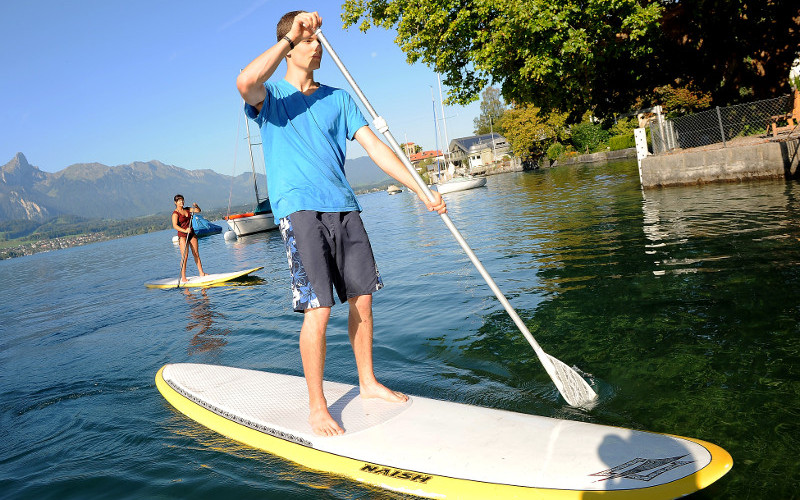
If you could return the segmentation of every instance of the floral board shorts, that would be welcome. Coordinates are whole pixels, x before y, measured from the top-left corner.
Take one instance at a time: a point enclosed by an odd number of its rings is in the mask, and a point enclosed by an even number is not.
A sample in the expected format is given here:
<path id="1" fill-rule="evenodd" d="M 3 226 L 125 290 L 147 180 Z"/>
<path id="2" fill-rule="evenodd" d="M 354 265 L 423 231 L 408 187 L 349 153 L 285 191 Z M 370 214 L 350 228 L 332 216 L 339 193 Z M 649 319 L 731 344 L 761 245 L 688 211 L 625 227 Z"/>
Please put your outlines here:
<path id="1" fill-rule="evenodd" d="M 285 246 L 292 279 L 293 309 L 300 313 L 310 308 L 334 306 L 334 287 L 341 303 L 357 296 L 371 294 L 384 286 L 375 262 L 369 239 L 358 212 L 320 212 L 304 210 L 295 212 L 286 217 L 280 219 L 280 230 Z"/>

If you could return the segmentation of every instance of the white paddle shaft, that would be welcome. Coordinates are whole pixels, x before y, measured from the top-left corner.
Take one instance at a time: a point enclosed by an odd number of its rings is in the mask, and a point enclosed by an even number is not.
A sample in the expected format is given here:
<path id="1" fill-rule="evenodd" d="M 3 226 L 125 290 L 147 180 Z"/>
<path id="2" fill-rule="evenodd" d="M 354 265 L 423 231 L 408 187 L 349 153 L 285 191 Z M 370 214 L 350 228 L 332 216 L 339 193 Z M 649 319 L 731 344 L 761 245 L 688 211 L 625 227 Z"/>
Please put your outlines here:
<path id="1" fill-rule="evenodd" d="M 447 214 L 443 213 L 440 216 L 454 237 L 505 309 L 520 331 L 535 351 L 540 361 L 564 398 L 571 406 L 586 406 L 592 401 L 597 398 L 596 394 L 580 375 L 563 363 L 544 352 L 495 282 Z M 315 34 L 365 107 L 372 118 L 375 126 L 386 139 L 398 157 L 430 201 L 436 200 L 431 191 L 415 169 L 397 141 L 393 137 L 384 119 L 378 115 L 334 50 L 319 28 Z"/>

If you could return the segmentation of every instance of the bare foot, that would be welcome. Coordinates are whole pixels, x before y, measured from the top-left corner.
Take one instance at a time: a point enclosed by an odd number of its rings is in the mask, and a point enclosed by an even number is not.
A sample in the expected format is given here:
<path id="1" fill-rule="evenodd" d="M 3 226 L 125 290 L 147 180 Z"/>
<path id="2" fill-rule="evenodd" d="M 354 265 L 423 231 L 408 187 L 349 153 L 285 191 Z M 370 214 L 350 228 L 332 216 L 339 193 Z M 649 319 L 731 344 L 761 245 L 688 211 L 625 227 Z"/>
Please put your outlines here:
<path id="1" fill-rule="evenodd" d="M 314 433 L 321 436 L 334 436 L 344 434 L 344 431 L 331 416 L 326 407 L 322 407 L 317 409 L 312 409 L 308 420 Z"/>
<path id="2" fill-rule="evenodd" d="M 408 396 L 399 392 L 391 390 L 376 381 L 374 384 L 360 386 L 360 396 L 365 399 L 376 398 L 382 399 L 389 402 L 402 403 L 408 401 Z"/>

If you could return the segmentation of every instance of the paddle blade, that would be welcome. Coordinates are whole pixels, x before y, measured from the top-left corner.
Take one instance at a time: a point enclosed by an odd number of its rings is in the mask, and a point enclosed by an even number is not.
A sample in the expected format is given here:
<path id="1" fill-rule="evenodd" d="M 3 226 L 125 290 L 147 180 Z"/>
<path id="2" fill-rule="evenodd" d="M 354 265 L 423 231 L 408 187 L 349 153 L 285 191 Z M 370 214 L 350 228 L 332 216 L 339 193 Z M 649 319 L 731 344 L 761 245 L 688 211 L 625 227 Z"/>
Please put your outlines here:
<path id="1" fill-rule="evenodd" d="M 553 356 L 547 355 L 552 365 L 554 371 L 551 376 L 560 393 L 570 406 L 591 409 L 596 403 L 598 397 L 596 393 L 581 375 L 575 370 Z"/>

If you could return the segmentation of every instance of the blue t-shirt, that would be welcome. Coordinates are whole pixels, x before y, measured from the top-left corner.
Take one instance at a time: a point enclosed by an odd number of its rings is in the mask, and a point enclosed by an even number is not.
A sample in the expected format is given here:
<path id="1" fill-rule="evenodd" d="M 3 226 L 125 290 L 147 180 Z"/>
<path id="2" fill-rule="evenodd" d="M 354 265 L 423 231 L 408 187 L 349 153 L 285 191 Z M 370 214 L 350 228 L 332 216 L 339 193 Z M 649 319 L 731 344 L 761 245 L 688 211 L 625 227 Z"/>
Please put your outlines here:
<path id="1" fill-rule="evenodd" d="M 267 94 L 260 112 L 246 103 L 244 112 L 260 126 L 268 184 L 268 193 L 276 222 L 298 210 L 312 210 L 322 212 L 337 212 L 361 210 L 353 190 L 345 176 L 346 140 L 353 140 L 355 133 L 367 123 L 351 96 L 343 90 L 322 85 L 310 96 L 305 95 L 285 80 L 265 83 Z"/>

